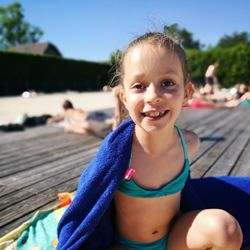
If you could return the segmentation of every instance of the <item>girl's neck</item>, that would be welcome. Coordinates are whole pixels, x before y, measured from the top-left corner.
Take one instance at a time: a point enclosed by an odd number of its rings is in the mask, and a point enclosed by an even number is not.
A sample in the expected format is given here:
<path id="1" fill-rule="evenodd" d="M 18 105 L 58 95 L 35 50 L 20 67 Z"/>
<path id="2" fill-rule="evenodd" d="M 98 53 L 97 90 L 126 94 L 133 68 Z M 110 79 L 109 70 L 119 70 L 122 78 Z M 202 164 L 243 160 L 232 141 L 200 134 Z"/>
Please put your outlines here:
<path id="1" fill-rule="evenodd" d="M 145 153 L 150 154 L 153 156 L 157 156 L 160 155 L 170 148 L 171 148 L 176 138 L 176 130 L 173 126 L 167 130 L 163 132 L 159 133 L 149 133 L 143 130 L 137 126 L 135 126 L 134 145 L 135 146 L 143 150 Z"/>

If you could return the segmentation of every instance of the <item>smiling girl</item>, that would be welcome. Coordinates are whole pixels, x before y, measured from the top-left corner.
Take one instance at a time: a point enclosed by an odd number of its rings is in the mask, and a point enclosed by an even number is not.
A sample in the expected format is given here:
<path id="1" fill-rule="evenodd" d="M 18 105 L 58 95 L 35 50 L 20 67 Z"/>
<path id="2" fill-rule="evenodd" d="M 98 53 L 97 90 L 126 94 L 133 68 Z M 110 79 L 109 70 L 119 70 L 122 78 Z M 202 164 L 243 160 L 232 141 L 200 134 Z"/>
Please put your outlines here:
<path id="1" fill-rule="evenodd" d="M 239 249 L 241 244 L 241 231 L 235 219 L 225 211 L 215 209 L 192 212 L 181 217 L 177 223 L 172 225 L 173 220 L 179 212 L 180 206 L 180 194 L 188 177 L 189 163 L 199 146 L 199 139 L 197 135 L 191 132 L 183 131 L 175 125 L 183 106 L 192 95 L 192 85 L 188 78 L 185 55 L 180 45 L 170 37 L 160 33 L 148 33 L 134 41 L 124 53 L 120 64 L 119 75 L 122 88 L 120 97 L 128 111 L 131 118 L 135 124 L 134 136 L 130 161 L 130 167 L 134 173 L 131 179 L 122 181 L 115 195 L 116 218 L 118 235 L 116 238 L 118 243 L 130 249 L 167 249 L 173 250 L 198 249 Z"/>
<path id="2" fill-rule="evenodd" d="M 111 249 L 178 250 L 200 250 L 204 249 L 223 250 L 239 250 L 243 239 L 241 229 L 235 218 L 226 211 L 219 209 L 213 209 L 197 210 L 185 213 L 180 212 L 181 192 L 189 179 L 189 171 L 190 163 L 199 146 L 199 137 L 192 132 L 182 130 L 175 124 L 181 112 L 182 107 L 192 95 L 192 85 L 188 77 L 185 53 L 178 42 L 162 33 L 147 33 L 131 43 L 122 55 L 116 78 L 121 87 L 120 97 L 132 120 L 125 121 L 111 134 L 104 141 L 99 152 L 82 175 L 75 199 L 62 219 L 59 225 L 59 249 L 110 249 L 111 244 L 116 244 Z M 115 214 L 112 226 L 109 219 L 111 214 Z"/>

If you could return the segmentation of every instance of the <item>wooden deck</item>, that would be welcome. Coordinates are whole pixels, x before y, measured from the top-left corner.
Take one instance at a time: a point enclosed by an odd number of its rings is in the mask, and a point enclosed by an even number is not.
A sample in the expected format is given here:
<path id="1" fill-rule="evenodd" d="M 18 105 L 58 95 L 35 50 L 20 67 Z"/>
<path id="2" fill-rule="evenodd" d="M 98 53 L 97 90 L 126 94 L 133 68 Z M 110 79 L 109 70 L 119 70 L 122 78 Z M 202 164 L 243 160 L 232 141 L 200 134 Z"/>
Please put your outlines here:
<path id="1" fill-rule="evenodd" d="M 97 150 L 101 140 L 93 136 L 88 135 L 64 134 L 62 128 L 45 126 L 24 130 L 23 132 L 1 133 L 0 152 L 0 237 L 15 228 L 28 219 L 39 209 L 50 206 L 55 203 L 57 199 L 56 194 L 60 192 L 71 192 L 76 189 L 79 177 L 85 167 Z M 223 175 L 233 175 L 250 176 L 250 108 L 236 108 L 232 109 L 185 110 L 179 122 L 180 126 L 195 131 L 200 135 L 201 141 L 201 146 L 199 151 L 196 155 L 191 166 L 191 176 L 196 177 Z"/>

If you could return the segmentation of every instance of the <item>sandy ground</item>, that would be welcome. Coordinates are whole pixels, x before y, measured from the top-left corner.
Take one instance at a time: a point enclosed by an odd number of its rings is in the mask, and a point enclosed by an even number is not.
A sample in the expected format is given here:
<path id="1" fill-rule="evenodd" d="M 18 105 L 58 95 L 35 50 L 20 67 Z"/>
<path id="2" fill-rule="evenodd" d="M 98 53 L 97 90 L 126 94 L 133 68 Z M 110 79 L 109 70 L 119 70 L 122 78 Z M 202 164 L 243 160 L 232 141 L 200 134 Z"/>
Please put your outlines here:
<path id="1" fill-rule="evenodd" d="M 54 115 L 60 113 L 62 104 L 65 99 L 69 99 L 73 103 L 76 108 L 81 108 L 89 111 L 110 108 L 114 107 L 114 101 L 111 92 L 64 92 L 66 93 L 48 94 L 39 94 L 36 96 L 25 98 L 21 96 L 13 97 L 0 97 L 0 123 L 4 123 L 13 122 L 20 114 L 25 113 L 29 116 L 34 116 L 46 114 Z"/>

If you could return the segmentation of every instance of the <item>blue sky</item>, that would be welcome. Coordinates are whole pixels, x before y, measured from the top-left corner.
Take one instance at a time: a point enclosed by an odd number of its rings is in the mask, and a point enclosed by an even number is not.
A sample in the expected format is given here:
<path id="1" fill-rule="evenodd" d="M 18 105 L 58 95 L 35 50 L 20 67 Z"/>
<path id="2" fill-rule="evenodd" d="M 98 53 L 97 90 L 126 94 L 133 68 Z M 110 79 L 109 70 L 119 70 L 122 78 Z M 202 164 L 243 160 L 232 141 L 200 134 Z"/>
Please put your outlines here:
<path id="1" fill-rule="evenodd" d="M 239 32 L 246 31 L 250 33 L 250 0 L 69 0 L 20 0 L 24 10 L 26 20 L 33 25 L 41 28 L 45 32 L 40 41 L 49 41 L 56 45 L 65 58 L 79 59 L 93 61 L 104 61 L 109 59 L 111 53 L 117 49 L 123 49 L 131 40 L 147 31 L 162 31 L 164 25 L 169 25 L 175 23 L 191 32 L 195 40 L 199 39 L 202 44 L 209 45 L 215 45 L 222 36 L 226 35 L 230 35 L 234 32 Z M 0 6 L 4 7 L 13 2 L 13 0 L 0 0 Z"/>

